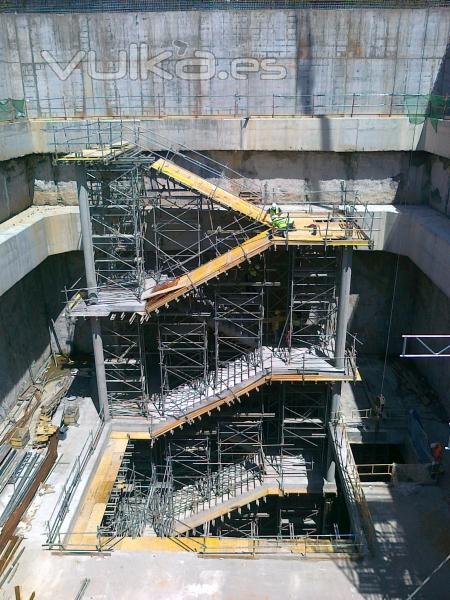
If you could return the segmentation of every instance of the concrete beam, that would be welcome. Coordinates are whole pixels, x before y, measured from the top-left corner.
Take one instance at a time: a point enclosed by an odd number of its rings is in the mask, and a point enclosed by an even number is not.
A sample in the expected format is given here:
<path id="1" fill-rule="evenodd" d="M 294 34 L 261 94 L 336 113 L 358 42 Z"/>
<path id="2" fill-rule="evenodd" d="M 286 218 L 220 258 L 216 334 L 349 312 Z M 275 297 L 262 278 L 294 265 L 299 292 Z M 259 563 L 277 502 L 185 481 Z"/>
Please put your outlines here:
<path id="1" fill-rule="evenodd" d="M 78 207 L 32 207 L 0 225 L 0 296 L 4 293 L 51 255 L 78 250 L 80 249 L 80 232 Z"/>
<path id="2" fill-rule="evenodd" d="M 374 249 L 387 251 L 407 257 L 450 299 L 450 279 L 447 274 L 450 273 L 450 220 L 445 216 L 430 208 L 413 206 L 399 207 L 393 205 L 372 207 L 377 217 L 377 231 Z"/>
<path id="3" fill-rule="evenodd" d="M 367 152 L 372 151 L 410 151 L 418 148 L 419 142 L 423 145 L 422 134 L 423 125 L 413 125 L 405 116 L 301 117 L 273 117 L 252 116 L 248 118 L 236 117 L 174 117 L 130 119 L 123 119 L 123 138 L 135 142 L 134 130 L 138 124 L 140 130 L 139 143 L 144 147 L 154 151 L 168 148 L 174 141 L 199 151 L 223 150 L 299 151 Z M 69 152 L 66 139 L 80 140 L 88 124 L 94 126 L 97 121 L 86 119 L 34 119 L 34 120 L 0 124 L 3 143 L 0 149 L 0 162 L 34 153 Z M 101 124 L 112 123 L 112 128 L 116 127 L 118 137 L 120 119 L 102 119 Z M 443 140 L 437 147 L 445 146 Z"/>
<path id="4" fill-rule="evenodd" d="M 32 207 L 0 225 L 0 295 L 6 291 L 49 256 L 55 254 L 79 250 L 81 237 L 78 207 L 56 207 Z M 446 296 L 450 298 L 450 279 L 442 275 L 450 272 L 450 220 L 445 216 L 430 208 L 410 206 L 400 207 L 389 205 L 373 205 L 369 207 L 376 215 L 375 250 L 382 250 L 407 256 L 419 267 Z"/>

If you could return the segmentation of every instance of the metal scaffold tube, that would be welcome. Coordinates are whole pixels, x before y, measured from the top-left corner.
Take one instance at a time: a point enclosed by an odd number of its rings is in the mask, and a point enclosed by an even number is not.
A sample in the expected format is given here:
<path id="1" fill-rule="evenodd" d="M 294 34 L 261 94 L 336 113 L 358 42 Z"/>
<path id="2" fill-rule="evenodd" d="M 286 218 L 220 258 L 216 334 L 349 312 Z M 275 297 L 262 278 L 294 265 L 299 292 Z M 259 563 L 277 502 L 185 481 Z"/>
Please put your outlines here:
<path id="1" fill-rule="evenodd" d="M 78 198 L 80 213 L 82 240 L 88 296 L 91 303 L 96 303 L 98 297 L 97 292 L 97 286 L 92 238 L 92 234 L 89 207 L 89 203 L 85 171 L 80 169 L 77 184 Z M 110 415 L 107 392 L 103 347 L 100 322 L 96 316 L 90 318 L 94 355 L 97 386 L 100 409 L 106 422 L 110 419 Z"/>

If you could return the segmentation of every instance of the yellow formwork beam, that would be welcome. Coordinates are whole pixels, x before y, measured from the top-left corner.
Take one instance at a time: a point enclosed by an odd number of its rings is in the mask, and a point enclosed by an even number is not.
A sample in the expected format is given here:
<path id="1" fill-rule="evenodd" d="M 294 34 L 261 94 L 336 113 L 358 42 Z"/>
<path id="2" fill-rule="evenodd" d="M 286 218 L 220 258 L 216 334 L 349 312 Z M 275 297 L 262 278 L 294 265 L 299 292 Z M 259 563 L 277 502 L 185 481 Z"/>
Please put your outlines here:
<path id="1" fill-rule="evenodd" d="M 258 234 L 225 253 L 191 271 L 190 273 L 175 279 L 167 283 L 156 286 L 153 289 L 147 296 L 146 312 L 151 312 L 165 305 L 193 289 L 203 284 L 247 260 L 263 252 L 273 245 L 273 241 L 269 239 L 266 232 Z"/>
<path id="2" fill-rule="evenodd" d="M 292 212 L 289 216 L 296 228 L 288 232 L 286 238 L 279 235 L 269 235 L 272 227 L 264 210 L 173 163 L 164 159 L 159 159 L 151 165 L 152 169 L 217 202 L 221 205 L 236 211 L 264 225 L 265 230 L 225 253 L 198 267 L 187 274 L 155 287 L 144 295 L 147 301 L 146 306 L 147 313 L 157 310 L 202 284 L 249 259 L 266 251 L 270 248 L 276 246 L 324 245 L 329 246 L 370 246 L 370 241 L 356 225 L 351 227 L 342 219 L 332 221 L 318 214 Z"/>
<path id="3" fill-rule="evenodd" d="M 267 216 L 264 210 L 255 206 L 251 203 L 223 189 L 179 166 L 165 159 L 159 159 L 151 165 L 151 168 L 180 183 L 185 186 L 197 191 L 204 196 L 213 200 L 225 207 L 230 208 L 256 221 L 263 223 L 267 223 Z"/>

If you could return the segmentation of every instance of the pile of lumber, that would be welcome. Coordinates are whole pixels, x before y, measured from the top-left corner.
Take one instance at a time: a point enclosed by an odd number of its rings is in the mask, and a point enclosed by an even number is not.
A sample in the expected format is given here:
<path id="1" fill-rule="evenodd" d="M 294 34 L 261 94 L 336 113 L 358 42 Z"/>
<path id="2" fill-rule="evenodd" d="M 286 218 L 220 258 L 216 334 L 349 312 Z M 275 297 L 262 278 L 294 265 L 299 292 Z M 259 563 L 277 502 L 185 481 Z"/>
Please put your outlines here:
<path id="1" fill-rule="evenodd" d="M 39 416 L 33 441 L 33 447 L 40 447 L 45 446 L 52 435 L 56 432 L 57 428 L 52 422 L 52 418 L 61 401 L 70 385 L 72 380 L 72 376 L 67 376 L 62 378 L 60 387 L 56 392 L 41 404 Z"/>

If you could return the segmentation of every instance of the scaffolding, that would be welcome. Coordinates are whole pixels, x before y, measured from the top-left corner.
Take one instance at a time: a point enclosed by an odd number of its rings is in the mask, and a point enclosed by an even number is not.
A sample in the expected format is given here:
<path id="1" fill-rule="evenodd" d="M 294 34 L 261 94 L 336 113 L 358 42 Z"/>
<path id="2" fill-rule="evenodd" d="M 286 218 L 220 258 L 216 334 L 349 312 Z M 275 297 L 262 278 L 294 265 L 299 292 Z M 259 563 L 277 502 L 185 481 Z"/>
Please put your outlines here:
<path id="1" fill-rule="evenodd" d="M 143 328 L 139 321 L 129 322 L 114 317 L 104 321 L 102 329 L 103 348 L 108 400 L 110 412 L 113 417 L 135 416 L 139 415 L 148 416 L 148 399 L 146 368 L 146 359 L 144 349 Z"/>
<path id="2" fill-rule="evenodd" d="M 306 347 L 328 356 L 332 356 L 334 351 L 334 338 L 336 331 L 336 281 L 337 265 L 336 252 L 327 248 L 326 252 L 315 247 L 298 248 L 292 253 L 291 268 L 290 295 L 288 309 L 288 330 L 286 336 L 287 345 L 289 349 L 297 347 Z"/>
<path id="3" fill-rule="evenodd" d="M 170 322 L 158 320 L 158 347 L 160 355 L 161 385 L 161 392 L 155 398 L 160 415 L 166 414 L 166 402 L 170 404 L 172 409 L 177 406 L 182 411 L 186 398 L 190 398 L 194 394 L 200 398 L 205 396 L 209 385 L 208 380 L 208 338 L 205 321 L 193 322 L 182 320 L 177 320 Z"/>
<path id="4" fill-rule="evenodd" d="M 145 224 L 144 219 L 144 200 L 142 175 L 137 165 L 113 162 L 107 166 L 92 164 L 87 171 L 87 182 L 95 266 L 98 289 L 124 294 L 128 292 L 139 298 L 144 286 L 144 260 L 143 253 Z"/>
<path id="5" fill-rule="evenodd" d="M 329 529 L 326 503 L 336 500 L 336 482 L 323 480 L 327 465 L 327 426 L 333 394 L 329 382 L 349 376 L 348 355 L 337 356 L 337 332 L 345 347 L 349 276 L 352 245 L 370 246 L 369 229 L 364 229 L 368 213 L 356 209 L 358 198 L 341 189 L 337 203 L 320 207 L 310 204 L 293 217 L 300 230 L 282 236 L 270 229 L 265 209 L 215 163 L 178 145 L 161 154 L 145 147 L 145 134 L 122 124 L 113 131 L 98 123 L 98 136 L 88 128 L 89 148 L 80 148 L 81 140 L 69 133 L 70 141 L 77 149 L 63 159 L 85 165 L 92 253 L 96 285 L 78 291 L 84 303 L 71 301 L 70 314 L 100 319 L 101 323 L 94 336 L 101 337 L 107 401 L 111 415 L 122 419 L 138 418 L 148 427 L 151 440 L 147 475 L 139 472 L 130 443 L 107 503 L 100 534 L 111 537 L 131 536 L 232 535 L 254 538 L 272 535 L 293 541 L 299 535 L 320 535 Z M 289 498 L 296 498 L 296 506 L 289 505 Z M 265 504 L 265 511 L 258 511 L 260 501 Z M 97 368 L 97 378 L 101 383 L 101 369 Z"/>
<path id="6" fill-rule="evenodd" d="M 216 375 L 228 362 L 232 362 L 244 355 L 255 364 L 262 364 L 263 359 L 262 352 L 263 343 L 264 293 L 260 283 L 253 286 L 248 283 L 235 283 L 228 286 L 221 286 L 216 289 L 214 301 L 215 345 L 215 361 Z"/>
<path id="7" fill-rule="evenodd" d="M 102 521 L 98 531 L 98 536 L 110 538 L 135 537 L 142 536 L 149 520 L 148 511 L 148 499 L 151 482 L 149 478 L 142 474 L 137 472 L 131 459 L 133 451 L 133 443 L 129 442 L 111 492 L 108 499 Z"/>

